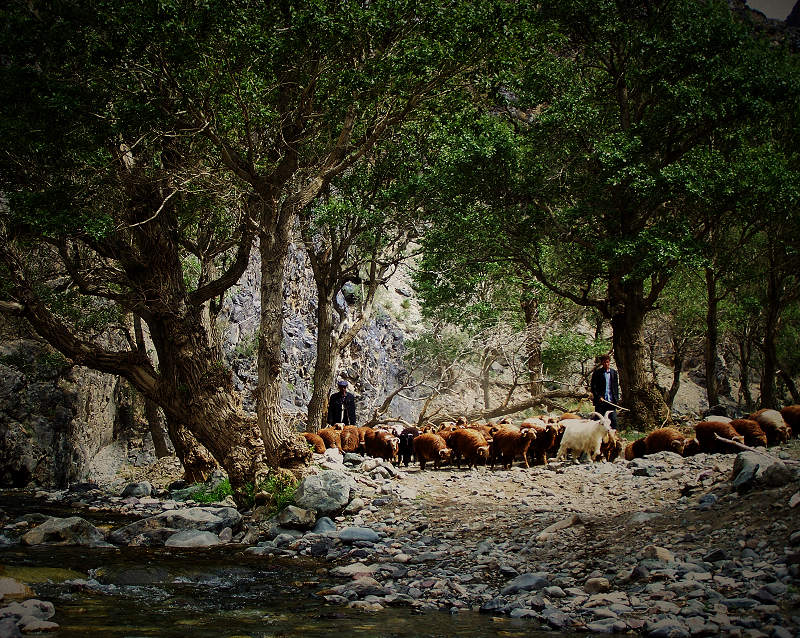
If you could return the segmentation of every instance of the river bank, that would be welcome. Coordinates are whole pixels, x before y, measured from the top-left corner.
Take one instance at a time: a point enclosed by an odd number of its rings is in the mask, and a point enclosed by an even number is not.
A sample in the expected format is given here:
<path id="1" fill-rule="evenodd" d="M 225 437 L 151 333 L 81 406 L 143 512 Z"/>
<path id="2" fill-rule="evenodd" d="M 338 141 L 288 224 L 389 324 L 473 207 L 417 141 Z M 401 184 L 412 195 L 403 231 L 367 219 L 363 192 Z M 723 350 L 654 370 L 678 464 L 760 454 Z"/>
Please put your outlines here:
<path id="1" fill-rule="evenodd" d="M 321 466 L 350 476 L 357 487 L 343 512 L 328 523 L 321 518 L 310 532 L 291 529 L 251 512 L 213 532 L 220 540 L 257 560 L 312 561 L 316 585 L 306 585 L 306 593 L 333 610 L 361 610 L 369 614 L 395 613 L 395 608 L 439 614 L 451 619 L 454 636 L 460 619 L 476 614 L 521 620 L 530 632 L 541 628 L 560 632 L 633 633 L 651 636 L 797 636 L 800 625 L 800 516 L 797 472 L 793 469 L 780 486 L 754 484 L 738 491 L 733 484 L 734 455 L 700 455 L 688 458 L 662 453 L 645 459 L 594 464 L 552 463 L 546 467 L 488 470 L 394 468 L 377 460 L 357 457 L 318 459 Z M 102 531 L 107 539 L 127 521 L 139 521 L 163 512 L 199 509 L 194 502 L 175 502 L 159 491 L 155 497 L 125 498 L 94 488 L 74 492 L 38 494 L 38 500 L 81 516 L 81 512 L 113 513 L 124 518 Z M 38 521 L 9 517 L 2 532 L 9 547 Z M 769 455 L 790 460 L 800 458 L 800 441 L 769 449 Z"/>

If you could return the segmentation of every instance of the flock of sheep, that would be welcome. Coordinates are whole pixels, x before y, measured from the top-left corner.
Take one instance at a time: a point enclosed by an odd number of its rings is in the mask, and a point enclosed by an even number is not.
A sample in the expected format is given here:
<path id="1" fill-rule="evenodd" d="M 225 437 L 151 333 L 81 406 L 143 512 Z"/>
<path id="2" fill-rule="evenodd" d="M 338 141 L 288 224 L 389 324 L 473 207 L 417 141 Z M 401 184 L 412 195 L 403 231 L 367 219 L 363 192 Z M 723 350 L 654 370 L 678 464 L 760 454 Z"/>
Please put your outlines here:
<path id="1" fill-rule="evenodd" d="M 508 469 L 518 458 L 526 468 L 533 464 L 548 464 L 548 455 L 564 460 L 571 454 L 578 460 L 585 454 L 591 462 L 604 459 L 612 462 L 622 454 L 628 460 L 668 450 L 688 457 L 701 452 L 716 453 L 730 453 L 753 447 L 772 445 L 788 441 L 793 436 L 800 436 L 800 405 L 792 405 L 780 410 L 761 409 L 745 418 L 734 419 L 715 415 L 695 425 L 693 438 L 672 427 L 659 428 L 626 446 L 610 424 L 609 413 L 602 415 L 596 412 L 585 418 L 567 412 L 558 417 L 546 416 L 526 419 L 516 426 L 507 417 L 494 424 L 468 423 L 466 418 L 437 425 L 429 424 L 422 428 L 397 426 L 377 428 L 337 425 L 320 430 L 317 434 L 303 433 L 305 439 L 315 452 L 323 454 L 326 448 L 336 448 L 343 452 L 357 452 L 407 466 L 413 458 L 423 471 L 429 462 L 436 469 L 447 463 L 470 468 L 479 464 L 498 465 Z"/>

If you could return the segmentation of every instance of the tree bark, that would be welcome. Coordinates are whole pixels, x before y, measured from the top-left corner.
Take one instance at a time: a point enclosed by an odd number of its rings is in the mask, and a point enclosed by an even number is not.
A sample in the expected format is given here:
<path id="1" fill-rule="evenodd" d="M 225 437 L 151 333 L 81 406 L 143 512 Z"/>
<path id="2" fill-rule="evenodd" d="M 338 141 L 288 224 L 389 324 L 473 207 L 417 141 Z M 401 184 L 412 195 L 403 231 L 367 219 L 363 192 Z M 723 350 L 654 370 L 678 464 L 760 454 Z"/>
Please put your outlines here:
<path id="1" fill-rule="evenodd" d="M 527 365 L 530 377 L 529 391 L 532 397 L 538 396 L 543 392 L 542 373 L 542 345 L 544 340 L 541 322 L 539 320 L 539 299 L 532 294 L 521 301 L 525 322 L 525 330 Z"/>
<path id="2" fill-rule="evenodd" d="M 308 406 L 307 432 L 316 432 L 327 423 L 327 415 L 328 403 L 332 389 L 334 377 L 340 354 L 338 339 L 334 335 L 334 324 L 332 314 L 333 302 L 328 291 L 318 285 L 317 328 L 317 337 L 316 362 L 314 367 L 312 396 Z"/>
<path id="3" fill-rule="evenodd" d="M 710 268 L 706 268 L 705 273 L 707 296 L 706 329 L 705 349 L 704 351 L 706 388 L 709 407 L 717 405 L 719 401 L 719 385 L 716 371 L 718 343 L 718 308 L 717 283 L 716 276 Z"/>
<path id="4" fill-rule="evenodd" d="M 739 340 L 738 348 L 739 350 L 740 384 L 740 396 L 743 398 L 746 411 L 752 412 L 755 406 L 750 389 L 750 382 L 749 365 L 751 357 L 747 336 L 743 335 Z"/>
<path id="5" fill-rule="evenodd" d="M 281 207 L 278 203 L 273 212 L 276 216 L 276 222 L 263 224 L 260 236 L 261 270 L 261 309 L 258 351 L 257 417 L 268 465 L 273 468 L 294 468 L 307 464 L 311 457 L 308 447 L 301 440 L 285 423 L 281 406 L 282 373 L 283 306 L 284 270 L 288 254 L 289 237 L 291 226 L 290 219 L 280 219 Z M 270 233 L 262 229 L 271 229 Z"/>
<path id="6" fill-rule="evenodd" d="M 673 343 L 673 355 L 672 359 L 673 367 L 673 376 L 672 383 L 666 394 L 665 401 L 667 406 L 671 411 L 674 400 L 680 388 L 680 376 L 685 358 L 685 354 L 686 342 L 679 343 L 674 338 Z"/>
<path id="7" fill-rule="evenodd" d="M 156 457 L 160 459 L 170 455 L 169 449 L 167 444 L 164 425 L 164 420 L 157 404 L 150 399 L 144 398 L 144 412 L 153 441 Z"/>
<path id="8" fill-rule="evenodd" d="M 761 379 L 761 387 L 760 408 L 779 408 L 776 390 L 777 358 L 777 339 L 781 308 L 780 285 L 778 277 L 771 268 L 768 276 L 763 345 L 763 363 Z"/>
<path id="9" fill-rule="evenodd" d="M 643 282 L 639 280 L 618 281 L 612 280 L 609 290 L 609 306 L 611 310 L 612 340 L 620 380 L 621 404 L 630 411 L 621 415 L 621 421 L 628 427 L 640 431 L 645 431 L 661 425 L 669 416 L 669 411 L 662 395 L 648 378 L 646 367 L 647 350 L 644 338 L 644 321 L 646 313 Z"/>

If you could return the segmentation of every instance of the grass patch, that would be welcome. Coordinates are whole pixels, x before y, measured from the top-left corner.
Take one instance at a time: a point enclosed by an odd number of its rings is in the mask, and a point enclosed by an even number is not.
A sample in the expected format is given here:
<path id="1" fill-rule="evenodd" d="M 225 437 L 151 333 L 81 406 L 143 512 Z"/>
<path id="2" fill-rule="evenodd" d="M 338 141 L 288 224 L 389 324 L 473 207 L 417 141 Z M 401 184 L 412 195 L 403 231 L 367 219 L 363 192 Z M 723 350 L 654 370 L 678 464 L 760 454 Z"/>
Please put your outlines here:
<path id="1" fill-rule="evenodd" d="M 294 478 L 287 474 L 277 474 L 269 477 L 256 485 L 248 484 L 245 487 L 245 493 L 249 506 L 253 503 L 255 498 L 255 494 L 263 492 L 268 495 L 267 504 L 272 513 L 277 513 L 289 505 L 294 504 L 294 496 L 298 483 Z"/>
<path id="2" fill-rule="evenodd" d="M 198 490 L 192 493 L 191 498 L 197 502 L 206 503 L 212 503 L 222 501 L 228 496 L 233 496 L 233 490 L 229 480 L 227 478 L 221 482 L 213 490 L 208 488 L 206 485 L 202 485 Z"/>

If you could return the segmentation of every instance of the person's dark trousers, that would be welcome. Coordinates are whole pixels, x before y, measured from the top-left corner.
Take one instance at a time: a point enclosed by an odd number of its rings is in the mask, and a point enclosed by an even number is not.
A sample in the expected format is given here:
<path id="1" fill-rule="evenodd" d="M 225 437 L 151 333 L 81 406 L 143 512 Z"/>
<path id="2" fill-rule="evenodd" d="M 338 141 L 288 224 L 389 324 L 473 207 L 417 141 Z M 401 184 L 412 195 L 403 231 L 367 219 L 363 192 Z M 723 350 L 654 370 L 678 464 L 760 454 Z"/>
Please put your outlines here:
<path id="1" fill-rule="evenodd" d="M 611 407 L 604 403 L 602 404 L 594 404 L 595 411 L 603 415 Z M 615 431 L 617 428 L 617 421 L 616 410 L 612 410 L 609 416 L 611 422 L 611 426 Z"/>

